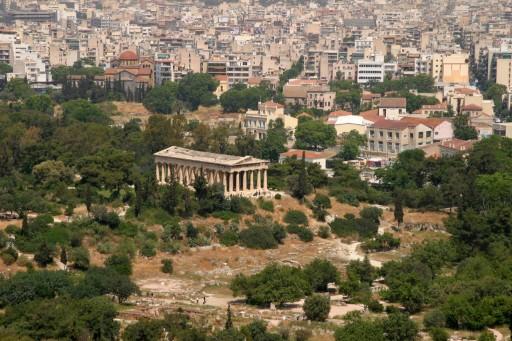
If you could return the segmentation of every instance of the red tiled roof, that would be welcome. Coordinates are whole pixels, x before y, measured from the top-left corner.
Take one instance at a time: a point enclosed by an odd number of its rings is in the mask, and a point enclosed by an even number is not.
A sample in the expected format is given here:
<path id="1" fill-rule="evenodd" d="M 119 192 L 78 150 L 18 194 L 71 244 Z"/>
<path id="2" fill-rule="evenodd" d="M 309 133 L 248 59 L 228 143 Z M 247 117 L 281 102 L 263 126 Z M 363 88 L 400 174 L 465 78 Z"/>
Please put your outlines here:
<path id="1" fill-rule="evenodd" d="M 261 104 L 265 107 L 281 108 L 285 108 L 284 107 L 282 104 L 274 102 L 271 100 L 263 103 Z"/>
<path id="2" fill-rule="evenodd" d="M 463 106 L 462 110 L 465 111 L 482 111 L 482 107 L 479 106 L 474 104 L 471 104 Z"/>
<path id="3" fill-rule="evenodd" d="M 280 154 L 280 157 L 284 158 L 288 158 L 295 157 L 299 159 L 301 159 L 304 151 L 305 154 L 305 158 L 308 159 L 315 159 L 328 158 L 333 156 L 336 154 L 333 152 L 323 152 L 307 151 L 296 149 L 291 149 L 286 152 Z"/>
<path id="4" fill-rule="evenodd" d="M 398 129 L 402 130 L 415 125 L 407 122 L 403 122 L 402 120 L 395 120 L 379 119 L 381 120 L 377 120 L 374 124 L 369 127 L 372 127 L 382 129 Z"/>
<path id="5" fill-rule="evenodd" d="M 405 108 L 406 106 L 406 99 L 404 98 L 397 98 L 385 97 L 380 99 L 380 102 L 379 107 L 382 108 Z"/>
<path id="6" fill-rule="evenodd" d="M 138 60 L 138 56 L 137 55 L 134 51 L 130 50 L 126 50 L 119 55 L 119 60 L 127 61 L 131 61 Z"/>
<path id="7" fill-rule="evenodd" d="M 434 128 L 445 122 L 449 120 L 438 118 L 421 118 L 409 117 L 405 117 L 400 120 L 400 121 L 415 125 L 419 124 L 423 124 L 431 128 Z"/>
<path id="8" fill-rule="evenodd" d="M 447 110 L 448 106 L 447 103 L 439 103 L 441 104 L 427 105 L 422 105 L 421 109 L 436 109 Z"/>
<path id="9" fill-rule="evenodd" d="M 454 138 L 451 139 L 442 141 L 441 142 L 441 146 L 445 147 L 446 148 L 452 149 L 460 151 L 465 151 L 471 149 L 476 141 L 477 140 L 462 140 Z"/>
<path id="10" fill-rule="evenodd" d="M 454 91 L 455 93 L 468 95 L 470 94 L 474 94 L 478 93 L 478 90 L 476 90 L 468 88 L 456 88 Z"/>
<path id="11" fill-rule="evenodd" d="M 365 119 L 369 121 L 375 122 L 375 121 L 383 119 L 384 118 L 379 117 L 378 114 L 378 109 L 374 109 L 366 111 L 360 113 L 359 115 L 363 117 Z"/>

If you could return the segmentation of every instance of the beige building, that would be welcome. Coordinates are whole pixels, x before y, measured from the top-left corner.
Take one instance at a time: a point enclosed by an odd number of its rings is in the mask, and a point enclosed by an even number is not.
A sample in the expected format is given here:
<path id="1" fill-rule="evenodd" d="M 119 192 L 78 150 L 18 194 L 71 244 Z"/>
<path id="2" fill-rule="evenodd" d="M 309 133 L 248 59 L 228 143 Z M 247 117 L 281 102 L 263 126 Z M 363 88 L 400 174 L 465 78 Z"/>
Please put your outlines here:
<path id="1" fill-rule="evenodd" d="M 443 83 L 456 84 L 460 84 L 469 85 L 469 56 L 466 54 L 454 54 L 452 55 L 443 57 L 442 80 Z"/>
<path id="2" fill-rule="evenodd" d="M 191 150 L 175 146 L 173 146 L 154 154 L 156 168 L 156 177 L 157 183 L 162 185 L 166 183 L 173 177 L 180 183 L 186 186 L 191 186 L 197 177 L 204 176 L 209 185 L 216 184 L 223 184 L 225 195 L 234 195 L 251 196 L 264 194 L 267 190 L 267 175 L 268 161 L 259 159 L 249 156 L 244 157 L 211 153 Z"/>
<path id="3" fill-rule="evenodd" d="M 398 120 L 406 114 L 406 98 L 400 98 L 384 97 L 380 99 L 378 110 L 378 115 L 387 119 L 392 120 Z"/>
<path id="4" fill-rule="evenodd" d="M 246 133 L 253 135 L 258 140 L 263 139 L 266 135 L 271 123 L 279 119 L 283 122 L 285 128 L 288 132 L 289 137 L 291 138 L 298 124 L 297 118 L 284 114 L 284 105 L 270 101 L 258 104 L 258 111 L 254 110 L 249 110 L 245 113 L 244 126 Z"/>
<path id="5" fill-rule="evenodd" d="M 505 123 L 494 123 L 493 126 L 493 134 L 509 138 L 512 138 L 512 122 L 507 122 Z"/>
<path id="6" fill-rule="evenodd" d="M 307 91 L 307 108 L 313 108 L 326 111 L 329 111 L 333 109 L 335 105 L 336 92 L 330 91 L 328 87 L 317 87 L 319 88 L 314 88 Z"/>
<path id="7" fill-rule="evenodd" d="M 413 123 L 397 120 L 389 120 L 383 119 L 377 121 L 372 125 L 368 127 L 367 134 L 368 143 L 367 150 L 370 155 L 375 155 L 384 156 L 388 158 L 395 158 L 401 152 L 405 150 L 417 148 L 434 143 L 434 136 L 433 129 L 421 123 Z"/>
<path id="8" fill-rule="evenodd" d="M 496 72 L 496 83 L 499 84 L 506 86 L 508 91 L 512 93 L 512 59 L 498 59 L 497 61 Z"/>

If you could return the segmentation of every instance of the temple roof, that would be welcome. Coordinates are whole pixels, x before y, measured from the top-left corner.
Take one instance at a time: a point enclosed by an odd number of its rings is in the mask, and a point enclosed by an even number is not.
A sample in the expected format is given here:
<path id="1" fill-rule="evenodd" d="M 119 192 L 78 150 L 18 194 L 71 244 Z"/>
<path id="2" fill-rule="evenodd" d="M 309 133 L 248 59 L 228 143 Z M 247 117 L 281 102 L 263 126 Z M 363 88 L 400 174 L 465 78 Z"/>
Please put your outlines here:
<path id="1" fill-rule="evenodd" d="M 199 162 L 229 166 L 238 166 L 255 164 L 260 163 L 268 163 L 267 160 L 258 159 L 251 156 L 238 156 L 206 152 L 193 150 L 175 146 L 171 146 L 154 154 L 154 156 L 160 157 L 186 160 L 195 162 Z"/>

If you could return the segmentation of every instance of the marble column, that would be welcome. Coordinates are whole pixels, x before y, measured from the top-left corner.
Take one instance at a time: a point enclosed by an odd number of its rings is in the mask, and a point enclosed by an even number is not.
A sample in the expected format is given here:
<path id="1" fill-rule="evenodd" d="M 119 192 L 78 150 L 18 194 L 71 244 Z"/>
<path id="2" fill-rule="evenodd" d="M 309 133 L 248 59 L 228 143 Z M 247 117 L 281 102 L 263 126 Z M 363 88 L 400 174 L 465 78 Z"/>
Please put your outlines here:
<path id="1" fill-rule="evenodd" d="M 254 189 L 254 170 L 251 170 L 250 173 L 250 186 L 249 188 L 252 192 Z"/>
<path id="2" fill-rule="evenodd" d="M 247 191 L 247 171 L 243 171 L 242 174 L 242 191 Z"/>
<path id="3" fill-rule="evenodd" d="M 233 173 L 228 173 L 228 192 L 232 192 L 234 187 L 233 186 Z"/>
<path id="4" fill-rule="evenodd" d="M 159 163 L 155 163 L 155 167 L 156 171 L 155 175 L 156 177 L 156 181 L 159 185 L 160 181 L 159 168 Z"/>
<path id="5" fill-rule="evenodd" d="M 259 190 L 260 190 L 262 186 L 261 185 L 261 169 L 257 169 L 259 170 L 256 170 L 257 174 L 257 180 L 256 189 Z"/>
<path id="6" fill-rule="evenodd" d="M 235 185 L 234 192 L 238 192 L 239 190 L 240 180 L 240 176 L 239 178 L 240 173 L 238 172 L 236 172 L 235 175 Z"/>
<path id="7" fill-rule="evenodd" d="M 264 191 L 267 191 L 267 169 L 264 169 L 263 171 L 264 175 L 263 180 L 263 187 Z"/>

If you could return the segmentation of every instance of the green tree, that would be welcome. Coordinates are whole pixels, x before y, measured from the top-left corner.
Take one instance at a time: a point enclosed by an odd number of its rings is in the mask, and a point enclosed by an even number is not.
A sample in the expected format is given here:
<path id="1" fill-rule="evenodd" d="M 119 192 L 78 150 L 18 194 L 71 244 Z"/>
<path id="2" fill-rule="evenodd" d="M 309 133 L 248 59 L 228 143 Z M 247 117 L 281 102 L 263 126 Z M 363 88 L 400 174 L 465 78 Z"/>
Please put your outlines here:
<path id="1" fill-rule="evenodd" d="M 132 273 L 132 265 L 131 260 L 129 256 L 125 254 L 114 254 L 107 258 L 105 262 L 105 267 L 109 268 L 113 270 L 122 275 L 130 276 Z"/>
<path id="2" fill-rule="evenodd" d="M 7 83 L 5 87 L 0 93 L 0 99 L 12 101 L 24 100 L 29 98 L 35 94 L 34 90 L 31 89 L 29 85 L 25 79 L 13 78 Z"/>
<path id="3" fill-rule="evenodd" d="M 63 111 L 63 115 L 64 121 L 69 122 L 75 121 L 84 122 L 89 122 L 103 124 L 107 124 L 111 122 L 107 115 L 96 105 L 86 100 L 81 99 L 66 102 L 62 105 Z"/>
<path id="4" fill-rule="evenodd" d="M 340 284 L 340 274 L 336 267 L 329 261 L 316 258 L 311 262 L 304 267 L 304 273 L 308 280 L 311 286 L 314 291 L 327 291 L 328 284 L 331 283 Z"/>
<path id="5" fill-rule="evenodd" d="M 478 136 L 477 130 L 469 125 L 469 116 L 460 114 L 454 117 L 453 121 L 454 131 L 454 136 L 459 139 L 466 140 L 476 139 Z"/>
<path id="6" fill-rule="evenodd" d="M 36 95 L 30 97 L 25 101 L 25 105 L 28 109 L 37 111 L 48 114 L 52 114 L 53 112 L 53 102 L 49 95 Z"/>
<path id="7" fill-rule="evenodd" d="M 38 265 L 42 266 L 40 267 L 45 267 L 53 262 L 53 251 L 46 242 L 43 242 L 39 247 L 37 251 L 34 255 L 34 259 Z"/>
<path id="8" fill-rule="evenodd" d="M 206 106 L 210 106 L 217 103 L 217 97 L 212 93 L 216 90 L 218 83 L 211 75 L 204 73 L 191 73 L 182 78 L 178 84 L 177 95 L 178 99 L 184 102 L 192 110 L 196 110 L 199 105 Z"/>
<path id="9" fill-rule="evenodd" d="M 178 86 L 175 82 L 167 82 L 162 85 L 153 87 L 146 95 L 143 102 L 144 107 L 150 111 L 154 113 L 165 114 L 171 114 L 175 110 L 176 106 Z"/>
<path id="10" fill-rule="evenodd" d="M 12 71 L 13 70 L 11 65 L 1 62 L 0 63 L 0 75 L 6 75 L 7 73 L 11 73 Z"/>
<path id="11" fill-rule="evenodd" d="M 233 291 L 235 295 L 241 294 L 245 295 L 249 304 L 268 306 L 271 302 L 280 306 L 286 302 L 293 302 L 302 298 L 311 292 L 311 288 L 303 272 L 299 269 L 287 266 L 275 264 L 270 264 L 257 274 L 248 277 L 244 275 L 238 275 L 231 283 L 230 287 Z"/>
<path id="12" fill-rule="evenodd" d="M 164 335 L 164 328 L 165 324 L 162 320 L 148 319 L 141 319 L 135 323 L 127 326 L 122 336 L 122 340 L 127 341 L 154 341 L 161 340 Z"/>
<path id="13" fill-rule="evenodd" d="M 342 141 L 341 150 L 338 155 L 344 160 L 354 160 L 359 156 L 360 152 L 360 147 L 364 146 L 366 142 L 366 137 L 360 134 L 355 130 L 353 130 L 348 133 L 343 134 Z"/>
<path id="14" fill-rule="evenodd" d="M 305 300 L 303 308 L 305 314 L 308 320 L 314 321 L 318 321 L 322 322 L 327 319 L 330 311 L 330 300 L 328 296 L 317 294 L 313 294 L 315 295 L 308 296 Z"/>
<path id="15" fill-rule="evenodd" d="M 399 225 L 403 223 L 404 215 L 402 200 L 400 194 L 396 194 L 394 200 L 394 212 L 393 210 L 395 220 L 398 224 Z"/>
<path id="16" fill-rule="evenodd" d="M 336 130 L 332 125 L 328 125 L 319 120 L 308 120 L 298 124 L 295 134 L 296 140 L 296 147 L 301 149 L 316 150 L 322 150 L 328 147 L 336 145 Z"/>

